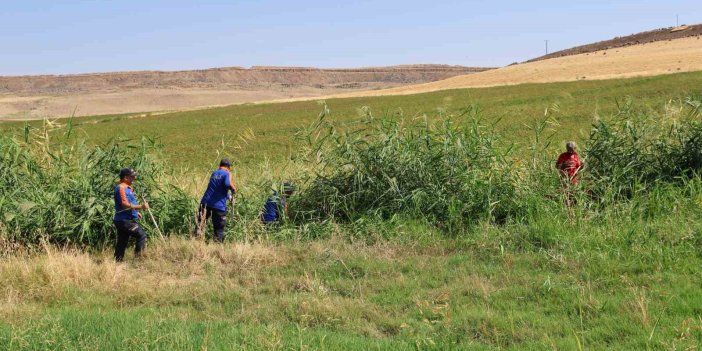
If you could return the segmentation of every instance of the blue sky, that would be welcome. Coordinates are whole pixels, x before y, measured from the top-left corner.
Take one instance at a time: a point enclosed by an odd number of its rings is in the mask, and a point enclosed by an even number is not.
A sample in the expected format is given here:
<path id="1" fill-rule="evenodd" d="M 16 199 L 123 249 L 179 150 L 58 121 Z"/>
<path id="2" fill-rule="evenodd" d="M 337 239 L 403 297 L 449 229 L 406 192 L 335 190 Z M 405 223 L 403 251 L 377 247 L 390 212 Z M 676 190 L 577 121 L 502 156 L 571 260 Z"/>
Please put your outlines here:
<path id="1" fill-rule="evenodd" d="M 574 1 L 355 1 L 339 2 L 310 0 L 304 1 L 164 1 L 160 0 L 58 1 L 5 0 L 0 9 L 0 75 L 53 74 L 135 70 L 169 70 L 261 65 L 329 67 L 354 67 L 420 63 L 437 63 L 473 66 L 500 66 L 542 55 L 544 51 L 544 40 L 548 38 L 551 51 L 657 28 L 675 25 L 677 13 L 682 24 L 702 23 L 702 7 L 699 0 L 650 1 L 646 0 Z"/>

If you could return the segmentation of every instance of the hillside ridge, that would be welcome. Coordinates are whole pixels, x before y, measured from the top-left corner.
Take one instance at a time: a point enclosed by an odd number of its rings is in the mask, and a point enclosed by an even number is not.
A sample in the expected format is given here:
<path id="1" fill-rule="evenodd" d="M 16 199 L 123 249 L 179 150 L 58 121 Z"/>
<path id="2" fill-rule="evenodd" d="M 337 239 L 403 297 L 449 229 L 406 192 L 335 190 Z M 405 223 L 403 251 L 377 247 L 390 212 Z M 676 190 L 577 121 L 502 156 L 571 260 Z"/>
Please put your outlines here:
<path id="1" fill-rule="evenodd" d="M 277 84 L 285 87 L 296 86 L 309 86 L 319 88 L 361 87 L 365 84 L 376 83 L 412 84 L 444 79 L 453 76 L 485 71 L 491 68 L 425 64 L 381 67 L 355 68 L 333 68 L 254 66 L 250 68 L 236 67 L 226 67 L 192 70 L 168 71 L 134 71 L 53 75 L 8 76 L 0 77 L 0 93 L 15 94 L 64 94 L 86 92 L 112 91 L 116 89 L 159 88 L 232 88 L 247 89 L 264 87 Z"/>
<path id="2" fill-rule="evenodd" d="M 573 47 L 568 49 L 556 51 L 552 53 L 525 61 L 527 63 L 560 57 L 590 53 L 604 50 L 620 48 L 635 45 L 645 44 L 660 41 L 667 41 L 690 37 L 699 37 L 702 33 L 702 23 L 695 25 L 684 25 L 676 27 L 670 27 L 657 29 L 633 34 L 588 44 Z"/>

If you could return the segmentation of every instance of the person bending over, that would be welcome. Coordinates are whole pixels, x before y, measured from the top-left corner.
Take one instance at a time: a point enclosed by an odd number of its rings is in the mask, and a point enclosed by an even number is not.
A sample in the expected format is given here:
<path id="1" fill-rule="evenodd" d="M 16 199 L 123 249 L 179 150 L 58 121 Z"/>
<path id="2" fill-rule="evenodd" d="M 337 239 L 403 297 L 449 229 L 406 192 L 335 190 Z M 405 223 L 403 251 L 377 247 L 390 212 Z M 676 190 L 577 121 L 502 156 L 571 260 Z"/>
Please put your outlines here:
<path id="1" fill-rule="evenodd" d="M 288 217 L 288 206 L 287 199 L 293 194 L 295 189 L 293 185 L 288 182 L 283 182 L 282 189 L 283 194 L 282 198 L 275 189 L 265 202 L 262 210 L 261 217 L 262 224 L 270 225 L 276 223 Z"/>

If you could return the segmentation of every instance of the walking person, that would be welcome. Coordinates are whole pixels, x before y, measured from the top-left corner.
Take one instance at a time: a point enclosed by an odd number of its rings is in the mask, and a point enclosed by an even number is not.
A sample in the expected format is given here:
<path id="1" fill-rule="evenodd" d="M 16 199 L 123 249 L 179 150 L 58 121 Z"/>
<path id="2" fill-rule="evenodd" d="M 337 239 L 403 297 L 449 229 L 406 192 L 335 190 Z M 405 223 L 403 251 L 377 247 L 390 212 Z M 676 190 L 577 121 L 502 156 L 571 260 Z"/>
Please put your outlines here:
<path id="1" fill-rule="evenodd" d="M 115 188 L 114 193 L 115 209 L 114 224 L 117 230 L 117 239 L 114 256 L 117 262 L 123 262 L 125 252 L 130 237 L 136 237 L 135 252 L 135 257 L 139 257 L 143 250 L 146 239 L 146 233 L 141 227 L 138 222 L 142 216 L 137 210 L 149 208 L 148 203 L 138 204 L 136 197 L 131 187 L 136 178 L 137 174 L 135 170 L 131 168 L 124 168 L 119 172 L 120 182 Z"/>
<path id="2" fill-rule="evenodd" d="M 226 158 L 221 160 L 218 169 L 212 172 L 207 188 L 201 200 L 197 216 L 197 220 L 195 232 L 195 237 L 201 237 L 206 227 L 207 221 L 212 218 L 214 232 L 213 239 L 218 242 L 223 242 L 224 238 L 224 232 L 227 221 L 227 201 L 233 198 L 237 191 L 232 179 L 231 170 L 231 162 Z"/>
<path id="3" fill-rule="evenodd" d="M 288 204 L 287 199 L 293 194 L 295 189 L 293 185 L 288 182 L 284 182 L 282 185 L 283 196 L 281 197 L 275 189 L 264 204 L 261 215 L 261 219 L 262 223 L 268 226 L 279 222 L 288 216 Z"/>

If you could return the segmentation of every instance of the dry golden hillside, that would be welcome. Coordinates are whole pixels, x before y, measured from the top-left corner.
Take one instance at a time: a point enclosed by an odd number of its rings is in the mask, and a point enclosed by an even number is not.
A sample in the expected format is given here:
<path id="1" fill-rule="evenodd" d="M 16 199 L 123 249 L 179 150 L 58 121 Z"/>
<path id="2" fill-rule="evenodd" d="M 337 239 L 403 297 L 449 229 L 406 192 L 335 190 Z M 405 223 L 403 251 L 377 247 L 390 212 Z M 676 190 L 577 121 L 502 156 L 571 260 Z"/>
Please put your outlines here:
<path id="1" fill-rule="evenodd" d="M 249 102 L 283 102 L 331 98 L 413 94 L 440 90 L 524 84 L 639 77 L 702 70 L 702 40 L 698 35 L 682 38 L 652 42 L 535 61 L 489 70 L 479 68 L 433 65 L 406 66 L 352 70 L 327 70 L 292 68 L 260 67 L 247 70 L 236 68 L 168 73 L 164 72 L 144 72 L 57 77 L 12 77 L 0 81 L 0 107 L 0 120 L 66 116 L 77 110 L 77 115 L 83 115 L 193 109 Z M 56 93 L 57 86 L 65 91 Z"/>
<path id="2" fill-rule="evenodd" d="M 370 91 L 336 95 L 336 97 L 347 97 L 393 95 L 411 94 L 450 89 L 484 87 L 530 83 L 542 83 L 636 77 L 702 70 L 702 40 L 698 36 L 667 41 L 663 41 L 599 51 L 584 54 L 561 57 L 515 65 L 469 75 L 458 76 L 439 81 L 376 91 Z"/>

